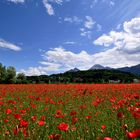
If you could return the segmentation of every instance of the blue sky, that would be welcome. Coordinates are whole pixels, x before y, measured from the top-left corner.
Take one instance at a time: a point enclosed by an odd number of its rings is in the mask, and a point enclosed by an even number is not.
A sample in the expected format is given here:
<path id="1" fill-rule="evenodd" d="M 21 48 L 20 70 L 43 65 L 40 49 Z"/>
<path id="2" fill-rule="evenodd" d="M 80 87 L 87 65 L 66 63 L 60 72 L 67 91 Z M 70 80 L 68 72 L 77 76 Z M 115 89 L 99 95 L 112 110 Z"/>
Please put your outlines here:
<path id="1" fill-rule="evenodd" d="M 14 66 L 18 72 L 23 72 L 27 75 L 35 75 L 56 73 L 63 72 L 72 68 L 76 67 L 80 69 L 88 69 L 95 64 L 100 64 L 106 66 L 117 68 L 117 67 L 130 66 L 135 65 L 140 63 L 140 0 L 68 0 L 0 0 L 0 62 L 7 66 Z"/>

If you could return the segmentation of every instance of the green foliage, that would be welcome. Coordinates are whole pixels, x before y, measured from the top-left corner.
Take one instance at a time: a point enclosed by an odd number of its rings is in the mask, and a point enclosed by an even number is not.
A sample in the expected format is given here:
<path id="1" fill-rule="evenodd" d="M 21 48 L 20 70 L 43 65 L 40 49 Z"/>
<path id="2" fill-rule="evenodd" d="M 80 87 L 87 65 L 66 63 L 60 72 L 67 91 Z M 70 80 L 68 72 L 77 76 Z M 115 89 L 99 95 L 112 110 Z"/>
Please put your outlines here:
<path id="1" fill-rule="evenodd" d="M 20 84 L 27 83 L 26 77 L 25 74 L 21 73 L 20 73 L 16 75 L 16 69 L 15 68 L 11 66 L 7 67 L 7 68 L 0 63 L 0 84 L 16 84 L 14 83 Z"/>
<path id="2" fill-rule="evenodd" d="M 47 84 L 54 83 L 66 83 L 64 84 L 73 83 L 109 83 L 110 81 L 116 83 L 132 83 L 133 81 L 133 79 L 140 79 L 140 77 L 131 73 L 127 72 L 124 72 L 117 70 L 112 69 L 108 70 L 104 69 L 100 70 L 91 70 L 72 72 L 68 71 L 68 72 L 57 74 L 53 74 L 49 76 L 48 75 L 32 76 L 24 76 L 26 75 L 22 73 L 18 73 L 16 76 L 16 72 L 15 68 L 11 66 L 7 68 L 0 63 L 0 83 L 4 83 L 11 84 L 15 83 L 18 84 L 26 84 L 31 83 L 38 84 L 49 83 Z"/>
<path id="3" fill-rule="evenodd" d="M 132 83 L 135 78 L 139 79 L 139 77 L 133 74 L 127 72 L 123 72 L 116 70 L 85 70 L 87 71 L 70 72 L 68 72 L 61 74 L 50 75 L 49 78 L 52 84 L 53 83 L 59 83 L 57 82 L 64 83 L 107 83 L 111 80 L 114 81 L 114 82 L 119 80 L 121 84 L 122 83 Z"/>
<path id="4" fill-rule="evenodd" d="M 16 71 L 14 67 L 10 66 L 9 66 L 6 71 L 6 83 L 11 84 L 16 82 Z"/>
<path id="5" fill-rule="evenodd" d="M 23 73 L 18 73 L 16 79 L 16 83 L 21 84 L 27 83 L 25 74 Z"/>
<path id="6" fill-rule="evenodd" d="M 5 83 L 6 77 L 6 67 L 4 66 L 0 63 L 0 83 Z"/>

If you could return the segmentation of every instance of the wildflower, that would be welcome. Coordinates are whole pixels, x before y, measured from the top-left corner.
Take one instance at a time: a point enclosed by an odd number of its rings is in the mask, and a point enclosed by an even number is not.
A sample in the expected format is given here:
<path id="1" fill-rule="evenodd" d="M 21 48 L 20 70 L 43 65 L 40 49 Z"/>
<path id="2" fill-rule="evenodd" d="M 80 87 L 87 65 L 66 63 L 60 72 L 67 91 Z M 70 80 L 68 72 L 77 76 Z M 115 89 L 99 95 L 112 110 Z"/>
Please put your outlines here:
<path id="1" fill-rule="evenodd" d="M 36 119 L 35 115 L 34 117 L 33 115 L 31 118 L 32 121 L 35 121 Z"/>
<path id="2" fill-rule="evenodd" d="M 20 122 L 20 126 L 23 127 L 27 127 L 28 125 L 28 121 L 24 120 L 21 120 Z"/>
<path id="3" fill-rule="evenodd" d="M 20 120 L 21 119 L 21 115 L 19 114 L 14 114 L 14 118 Z"/>
<path id="4" fill-rule="evenodd" d="M 12 113 L 12 110 L 10 109 L 6 109 L 6 114 L 8 115 Z"/>
<path id="5" fill-rule="evenodd" d="M 72 123 L 75 124 L 77 123 L 78 119 L 78 118 L 73 117 L 72 119 Z"/>
<path id="6" fill-rule="evenodd" d="M 86 119 L 89 120 L 93 117 L 91 116 L 86 116 Z"/>
<path id="7" fill-rule="evenodd" d="M 7 123 L 10 121 L 7 119 L 5 119 L 4 122 Z"/>
<path id="8" fill-rule="evenodd" d="M 3 104 L 3 102 L 0 102 L 0 106 L 4 105 Z"/>
<path id="9" fill-rule="evenodd" d="M 135 112 L 131 115 L 133 115 L 133 117 L 138 119 L 139 117 L 140 119 L 140 113 Z"/>
<path id="10" fill-rule="evenodd" d="M 103 130 L 106 129 L 106 125 L 102 125 L 101 127 Z"/>
<path id="11" fill-rule="evenodd" d="M 48 137 L 51 139 L 55 140 L 59 140 L 61 136 L 60 134 L 52 134 Z"/>
<path id="12" fill-rule="evenodd" d="M 14 104 L 12 105 L 16 104 L 16 101 L 12 100 L 8 100 L 9 105 L 10 104 Z"/>
<path id="13" fill-rule="evenodd" d="M 43 121 L 38 121 L 38 125 L 40 126 L 44 126 L 45 124 L 45 122 Z"/>
<path id="14" fill-rule="evenodd" d="M 140 136 L 140 129 L 138 129 L 131 132 L 128 132 L 127 135 L 128 138 L 133 138 L 131 139 L 135 138 L 139 138 Z"/>
<path id="15" fill-rule="evenodd" d="M 45 116 L 41 116 L 40 119 L 41 121 L 45 121 Z"/>
<path id="16" fill-rule="evenodd" d="M 26 110 L 20 110 L 21 113 L 24 114 L 26 113 Z"/>
<path id="17" fill-rule="evenodd" d="M 57 110 L 55 115 L 53 115 L 57 118 L 64 118 L 65 116 L 64 114 L 63 116 L 62 110 Z"/>
<path id="18" fill-rule="evenodd" d="M 28 133 L 25 128 L 24 130 L 23 128 L 22 134 L 23 132 L 24 137 L 28 137 Z"/>
<path id="19" fill-rule="evenodd" d="M 106 137 L 102 140 L 113 140 L 113 139 L 109 137 Z"/>
<path id="20" fill-rule="evenodd" d="M 16 129 L 15 127 L 13 131 L 15 136 L 16 135 L 17 135 L 20 130 L 17 126 Z"/>
<path id="21" fill-rule="evenodd" d="M 69 127 L 69 125 L 65 123 L 60 123 L 57 127 L 58 129 L 64 131 L 68 131 Z"/>
<path id="22" fill-rule="evenodd" d="M 124 117 L 124 113 L 122 112 L 118 112 L 117 117 L 119 118 L 123 118 Z"/>
<path id="23" fill-rule="evenodd" d="M 71 111 L 70 114 L 70 116 L 75 116 L 77 114 L 76 111 Z"/>

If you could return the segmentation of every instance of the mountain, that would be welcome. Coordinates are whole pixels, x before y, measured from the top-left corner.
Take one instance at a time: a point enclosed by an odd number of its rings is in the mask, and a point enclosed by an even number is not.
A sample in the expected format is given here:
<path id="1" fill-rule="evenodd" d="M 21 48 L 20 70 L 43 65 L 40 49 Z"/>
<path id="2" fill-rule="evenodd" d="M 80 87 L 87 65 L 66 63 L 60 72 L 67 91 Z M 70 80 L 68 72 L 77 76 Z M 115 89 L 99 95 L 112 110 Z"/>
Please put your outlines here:
<path id="1" fill-rule="evenodd" d="M 97 70 L 108 69 L 112 69 L 109 67 L 105 67 L 99 64 L 96 64 L 89 69 L 90 70 Z"/>
<path id="2" fill-rule="evenodd" d="M 138 64 L 138 65 L 130 67 L 124 67 L 116 69 L 118 70 L 126 72 L 129 72 L 135 74 L 140 75 L 140 64 Z"/>
<path id="3" fill-rule="evenodd" d="M 30 76 L 26 77 L 29 84 L 30 83 L 110 83 L 110 81 L 112 82 L 129 83 L 133 83 L 134 81 L 134 79 L 140 79 L 140 76 L 133 74 L 129 72 L 125 72 L 120 70 L 112 69 L 106 70 L 108 69 L 103 69 L 85 70 L 80 70 L 76 68 L 72 69 L 71 70 L 64 73 L 54 74 L 47 76 L 43 75 L 39 76 Z"/>
<path id="4" fill-rule="evenodd" d="M 81 71 L 77 68 L 73 68 L 75 69 L 72 69 L 66 72 L 76 72 Z"/>
<path id="5" fill-rule="evenodd" d="M 102 69 L 98 70 L 97 69 L 93 70 L 80 70 L 76 72 L 68 72 L 57 74 L 50 75 L 48 78 L 48 81 L 51 83 L 109 83 L 110 80 L 114 81 L 118 81 L 122 83 L 132 83 L 133 81 L 133 79 L 139 79 L 140 77 L 131 73 L 127 72 L 119 71 L 121 70 L 112 69 L 108 70 L 106 69 Z"/>
<path id="6" fill-rule="evenodd" d="M 117 68 L 116 70 L 122 71 L 125 72 L 131 72 L 129 73 L 140 75 L 140 64 L 139 64 L 135 66 L 127 67 Z M 113 71 L 113 68 L 107 67 L 105 67 L 99 64 L 96 64 L 89 69 L 90 70 L 104 70 L 102 69 L 107 70 L 111 70 L 112 69 Z M 114 70 L 115 70 L 115 69 L 114 68 Z"/>

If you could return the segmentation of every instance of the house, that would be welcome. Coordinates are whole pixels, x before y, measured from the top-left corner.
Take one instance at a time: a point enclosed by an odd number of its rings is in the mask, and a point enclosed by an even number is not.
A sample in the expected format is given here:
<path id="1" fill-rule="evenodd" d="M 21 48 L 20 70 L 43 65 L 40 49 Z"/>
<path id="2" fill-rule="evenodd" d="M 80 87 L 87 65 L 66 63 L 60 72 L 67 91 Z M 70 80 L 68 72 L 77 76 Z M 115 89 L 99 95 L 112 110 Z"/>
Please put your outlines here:
<path id="1" fill-rule="evenodd" d="M 109 80 L 109 83 L 120 83 L 122 81 L 120 80 Z"/>
<path id="2" fill-rule="evenodd" d="M 140 83 L 140 80 L 138 79 L 133 79 L 133 82 L 136 83 Z"/>

